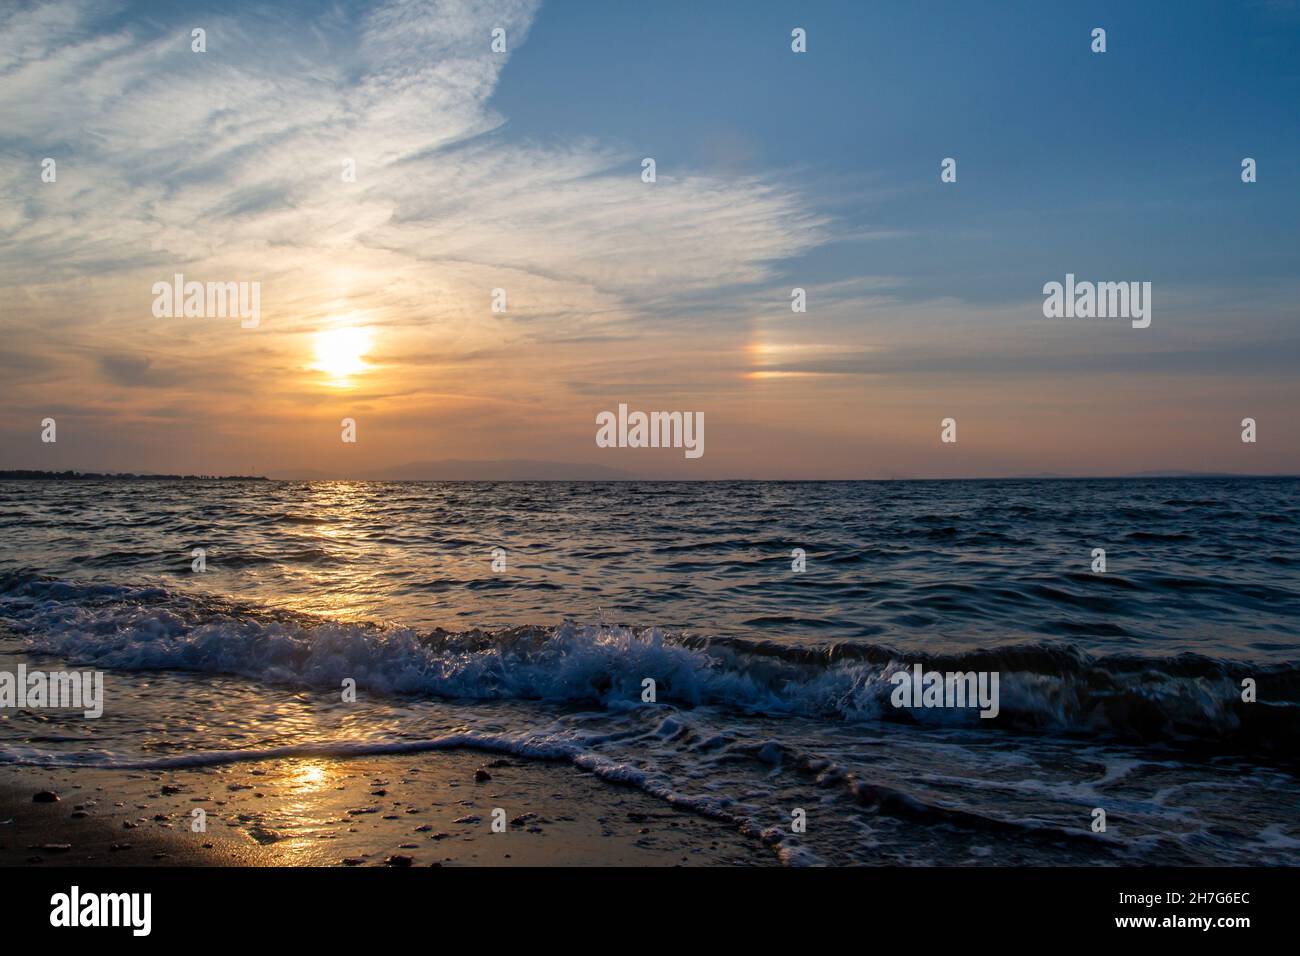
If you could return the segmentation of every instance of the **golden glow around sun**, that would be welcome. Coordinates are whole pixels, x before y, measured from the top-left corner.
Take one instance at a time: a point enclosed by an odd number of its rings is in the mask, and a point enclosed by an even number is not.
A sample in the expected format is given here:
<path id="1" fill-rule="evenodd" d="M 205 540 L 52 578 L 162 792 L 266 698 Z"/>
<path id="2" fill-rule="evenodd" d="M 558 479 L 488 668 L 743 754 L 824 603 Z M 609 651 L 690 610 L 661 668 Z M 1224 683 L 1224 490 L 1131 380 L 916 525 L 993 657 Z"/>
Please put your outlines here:
<path id="1" fill-rule="evenodd" d="M 315 363 L 310 367 L 326 374 L 333 385 L 347 385 L 350 377 L 369 368 L 363 357 L 370 351 L 372 335 L 370 330 L 356 327 L 342 327 L 322 331 L 316 334 L 314 341 Z"/>

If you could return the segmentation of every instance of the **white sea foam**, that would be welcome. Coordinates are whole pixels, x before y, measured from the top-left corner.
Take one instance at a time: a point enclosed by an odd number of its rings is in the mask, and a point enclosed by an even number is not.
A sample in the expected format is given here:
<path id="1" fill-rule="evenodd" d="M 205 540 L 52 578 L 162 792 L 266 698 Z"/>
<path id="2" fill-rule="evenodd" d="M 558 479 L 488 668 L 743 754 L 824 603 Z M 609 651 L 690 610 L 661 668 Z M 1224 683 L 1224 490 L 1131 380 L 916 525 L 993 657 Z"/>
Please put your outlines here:
<path id="1" fill-rule="evenodd" d="M 1142 669 L 1112 670 L 1073 649 L 1014 647 L 973 661 L 974 670 L 998 669 L 999 654 L 1011 662 L 1000 670 L 1001 718 L 981 722 L 976 708 L 893 708 L 894 675 L 917 657 L 880 653 L 869 659 L 842 654 L 784 654 L 727 644 L 695 645 L 651 627 L 644 630 L 566 622 L 554 627 L 521 627 L 501 631 L 422 634 L 408 628 L 349 623 L 226 605 L 156 589 L 29 579 L 0 595 L 0 622 L 20 633 L 29 649 L 104 668 L 234 674 L 265 682 L 313 688 L 336 688 L 349 677 L 372 694 L 414 695 L 447 699 L 589 701 L 611 708 L 638 706 L 646 677 L 654 679 L 659 700 L 692 706 L 722 705 L 750 713 L 851 721 L 905 720 L 931 726 L 1013 725 L 1048 729 L 1131 730 L 1125 722 L 1140 716 L 1144 732 L 1211 732 L 1222 735 L 1239 729 L 1237 686 L 1228 672 L 1161 670 L 1157 661 Z M 966 669 L 960 660 L 946 669 Z"/>
<path id="2" fill-rule="evenodd" d="M 177 754 L 166 735 L 149 744 L 110 728 L 97 736 L 104 750 L 87 750 L 85 740 L 42 734 L 43 743 L 10 738 L 0 748 L 0 762 L 55 767 L 169 770 L 294 757 L 359 757 L 468 748 L 531 759 L 563 761 L 612 783 L 635 787 L 677 808 L 723 820 L 767 843 L 789 865 L 868 860 L 941 861 L 955 847 L 985 845 L 989 830 L 1015 842 L 1017 859 L 1095 859 L 1097 840 L 1073 846 L 1074 831 L 1041 807 L 1070 808 L 1099 796 L 1142 815 L 1146 832 L 1108 836 L 1105 853 L 1163 853 L 1160 833 L 1181 834 L 1199 818 L 1197 811 L 1116 797 L 1136 763 L 1093 746 L 1018 735 L 996 742 L 1008 728 L 1103 727 L 1113 717 L 1151 725 L 1232 726 L 1233 684 L 1205 661 L 1109 667 L 1076 652 L 1030 645 L 973 653 L 970 661 L 939 659 L 942 669 L 1003 665 L 1000 717 L 981 721 L 977 712 L 941 707 L 901 716 L 889 703 L 891 673 L 913 661 L 874 649 L 870 654 L 686 639 L 658 631 L 572 624 L 456 634 L 341 622 L 230 604 L 161 589 L 85 584 L 28 577 L 0 585 L 0 629 L 20 637 L 23 650 L 138 675 L 140 718 L 147 724 L 160 699 L 173 721 L 202 723 L 204 695 L 244 693 L 272 708 L 273 743 L 225 750 L 240 718 L 185 739 L 195 749 Z M 282 701 L 298 696 L 265 688 L 312 689 L 311 700 L 333 699 L 346 676 L 364 687 L 368 710 L 349 712 L 348 733 L 329 723 L 338 704 L 314 704 L 313 719 L 296 725 Z M 808 836 L 789 832 L 790 806 L 820 807 Z M 988 775 L 980 753 L 994 743 L 1018 776 Z M 244 676 L 253 682 L 241 691 L 168 672 Z M 657 703 L 641 702 L 643 678 L 657 680 Z M 1289 859 L 1293 849 L 1276 842 L 1268 858 Z M 1015 810 L 1027 798 L 1039 809 L 1029 816 Z M 133 681 L 120 677 L 126 700 Z M 1079 777 L 1076 766 L 1097 766 Z"/>

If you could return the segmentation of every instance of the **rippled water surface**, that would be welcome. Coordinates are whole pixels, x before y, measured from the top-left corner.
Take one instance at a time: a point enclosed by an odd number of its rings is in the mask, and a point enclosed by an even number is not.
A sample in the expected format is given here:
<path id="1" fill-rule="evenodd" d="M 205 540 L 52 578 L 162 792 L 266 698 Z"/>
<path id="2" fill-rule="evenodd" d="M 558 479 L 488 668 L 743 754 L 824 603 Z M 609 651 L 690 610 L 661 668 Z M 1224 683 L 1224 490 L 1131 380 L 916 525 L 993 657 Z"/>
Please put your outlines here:
<path id="1" fill-rule="evenodd" d="M 798 483 L 570 483 L 0 482 L 0 648 L 13 659 L 97 666 L 109 670 L 109 712 L 69 734 L 34 733 L 19 720 L 0 729 L 0 761 L 118 766 L 251 759 L 276 748 L 308 746 L 346 755 L 372 748 L 466 746 L 562 760 L 699 812 L 730 819 L 793 862 L 981 863 L 1039 862 L 1300 863 L 1300 789 L 1294 776 L 1300 687 L 1300 482 L 1290 479 Z M 968 710 L 903 711 L 889 704 L 889 674 L 911 664 L 1000 674 L 1001 713 L 989 721 Z M 815 805 L 818 825 L 803 836 L 788 833 L 789 807 Z M 336 689 L 349 676 L 364 690 L 362 704 L 341 706 Z M 1108 833 L 1090 832 L 1091 808 L 1108 808 Z M 656 680 L 658 701 L 642 703 L 644 679 Z M 1094 548 L 1106 549 L 1106 573 L 1092 572 Z M 1258 702 L 1241 700 L 1244 679 L 1258 684 Z M 193 549 L 205 550 L 206 572 L 192 571 Z M 807 570 L 791 569 L 800 548 Z"/>
<path id="2" fill-rule="evenodd" d="M 1031 637 L 1064 638 L 1095 651 L 1197 652 L 1281 659 L 1293 657 L 1300 611 L 1300 504 L 1295 480 L 611 484 L 10 482 L 0 486 L 0 569 L 34 568 L 58 576 L 126 582 L 164 581 L 168 587 L 225 595 L 352 620 L 383 618 L 422 628 L 554 624 L 566 617 L 769 639 L 789 643 L 866 639 L 931 648 L 938 642 L 985 646 Z M 1091 574 L 1091 550 L 1107 549 L 1107 574 Z M 207 574 L 191 574 L 193 548 L 207 550 Z M 807 572 L 791 573 L 794 548 L 806 551 Z M 493 571 L 493 548 L 504 548 L 506 571 Z"/>

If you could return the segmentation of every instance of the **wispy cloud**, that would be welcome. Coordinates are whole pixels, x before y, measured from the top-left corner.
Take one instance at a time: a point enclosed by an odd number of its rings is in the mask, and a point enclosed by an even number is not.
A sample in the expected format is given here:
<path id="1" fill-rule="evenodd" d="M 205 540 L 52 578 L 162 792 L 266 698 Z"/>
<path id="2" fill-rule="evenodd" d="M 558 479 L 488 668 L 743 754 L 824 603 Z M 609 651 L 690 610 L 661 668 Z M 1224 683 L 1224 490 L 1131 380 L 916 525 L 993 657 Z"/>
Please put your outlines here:
<path id="1" fill-rule="evenodd" d="M 20 200 L 0 221 L 3 285 L 34 286 L 127 275 L 135 281 L 182 267 L 199 277 L 262 279 L 269 326 L 282 330 L 335 309 L 353 288 L 367 295 L 401 284 L 387 304 L 388 320 L 429 324 L 436 317 L 409 304 L 437 302 L 454 315 L 457 302 L 482 303 L 492 287 L 510 286 L 513 312 L 600 316 L 635 310 L 642 299 L 662 298 L 667 280 L 681 292 L 764 280 L 773 261 L 802 252 L 824 239 L 826 225 L 788 188 L 753 178 L 722 180 L 666 168 L 653 186 L 640 182 L 640 157 L 614 143 L 518 144 L 493 133 L 505 122 L 488 104 L 509 55 L 489 50 L 491 29 L 504 27 L 511 52 L 525 42 L 537 4 L 449 1 L 380 3 L 354 20 L 337 13 L 316 24 L 264 11 L 232 17 L 190 15 L 182 24 L 117 26 L 101 6 L 71 2 L 19 8 L 5 16 L 0 54 L 0 124 L 7 132 L 3 189 Z M 57 184 L 39 182 L 39 161 L 48 155 L 58 162 Z M 207 30 L 207 53 L 190 52 L 190 22 Z M 356 183 L 342 182 L 343 160 L 356 161 Z"/>
<path id="2" fill-rule="evenodd" d="M 967 473 L 1049 469 L 1087 435 L 1096 470 L 1110 470 L 1113 421 L 1146 414 L 1144 433 L 1165 428 L 1158 402 L 1168 402 L 1184 459 L 1146 460 L 1148 444 L 1135 438 L 1126 468 L 1175 466 L 1196 457 L 1209 413 L 1230 421 L 1295 398 L 1285 363 L 1296 343 L 1291 279 L 1251 280 L 1248 326 L 1242 322 L 1241 285 L 1222 285 L 1223 302 L 1194 283 L 1159 282 L 1159 313 L 1148 337 L 1121 328 L 1043 323 L 1036 290 L 1094 253 L 1133 259 L 1124 236 L 1155 236 L 1119 217 L 1130 205 L 1155 218 L 1168 211 L 1149 197 L 1112 194 L 1103 202 L 1077 183 L 1070 216 L 1087 207 L 1105 226 L 1041 212 L 1054 157 L 1025 152 L 1003 211 L 990 168 L 964 162 L 961 186 L 939 186 L 934 156 L 915 156 L 924 120 L 911 107 L 886 110 L 848 58 L 804 61 L 778 101 L 797 112 L 788 129 L 756 122 L 770 90 L 736 88 L 712 166 L 691 166 L 665 146 L 653 185 L 641 181 L 641 159 L 657 147 L 607 133 L 625 92 L 558 132 L 520 132 L 521 98 L 501 89 L 506 70 L 557 70 L 547 57 L 514 60 L 545 10 L 532 0 L 400 0 L 188 9 L 94 0 L 8 3 L 0 11 L 0 348 L 0 463 L 195 471 L 334 466 L 339 417 L 358 414 L 370 464 L 392 464 L 409 457 L 593 458 L 592 414 L 626 399 L 708 412 L 711 457 L 690 474 L 794 474 L 776 459 L 799 461 L 798 474 Z M 154 318 L 151 287 L 178 272 L 192 280 L 261 283 L 261 325 L 248 331 L 235 320 Z M 373 330 L 372 349 L 348 390 L 331 389 L 312 368 L 315 333 L 349 323 Z M 681 81 L 660 102 L 659 126 L 683 116 L 687 138 L 705 125 L 687 94 L 713 64 L 695 43 Z M 955 409 L 986 422 L 979 459 L 957 459 L 934 441 L 935 422 Z M 750 37 L 746 77 L 790 55 L 769 37 Z M 60 414 L 59 447 L 39 445 L 35 424 Z M 1270 468 L 1296 460 L 1295 440 L 1269 446 Z M 935 80 L 921 58 L 911 79 L 923 101 Z M 1136 251 L 1181 255 L 1182 234 Z M 791 287 L 807 289 L 809 312 L 791 312 Z M 1027 408 L 1040 415 L 1032 443 L 1020 419 Z M 491 52 L 491 32 L 504 28 L 509 52 Z M 207 53 L 191 52 L 193 28 L 206 30 Z M 508 312 L 490 310 L 495 288 L 507 291 Z M 57 162 L 57 182 L 41 181 L 43 158 Z M 962 127 L 948 117 L 942 156 Z M 1084 420 L 1059 439 L 1059 420 Z M 1008 112 L 1005 130 L 1031 127 Z M 1165 207 L 1192 200 L 1158 193 Z M 1146 373 L 1164 376 L 1155 398 Z"/>

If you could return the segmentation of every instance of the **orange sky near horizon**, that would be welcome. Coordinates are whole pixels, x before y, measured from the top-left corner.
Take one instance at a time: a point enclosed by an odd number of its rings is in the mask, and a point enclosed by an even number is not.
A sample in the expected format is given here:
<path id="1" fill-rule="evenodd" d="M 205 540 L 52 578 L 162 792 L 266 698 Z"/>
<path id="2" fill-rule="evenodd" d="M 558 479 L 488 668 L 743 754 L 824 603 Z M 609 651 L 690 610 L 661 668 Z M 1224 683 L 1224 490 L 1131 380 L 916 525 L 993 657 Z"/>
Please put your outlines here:
<path id="1" fill-rule="evenodd" d="M 951 288 L 925 248 L 936 235 L 979 251 L 996 224 L 918 222 L 910 233 L 870 226 L 877 205 L 941 188 L 936 164 L 924 180 L 888 188 L 856 153 L 823 190 L 820 171 L 760 162 L 736 171 L 738 146 L 714 166 L 661 159 L 656 182 L 643 180 L 643 147 L 596 128 L 584 137 L 513 136 L 496 97 L 505 72 L 541 68 L 526 56 L 530 30 L 547 9 L 521 0 L 489 14 L 473 4 L 420 9 L 381 2 L 347 29 L 277 33 L 259 18 L 212 18 L 213 51 L 197 56 L 176 23 L 97 24 L 94 11 L 68 3 L 10 15 L 0 47 L 0 120 L 16 145 L 0 154 L 0 265 L 0 468 L 226 474 L 364 476 L 415 461 L 524 459 L 580 463 L 662 478 L 856 478 L 1130 474 L 1149 470 L 1300 474 L 1295 280 L 1256 283 L 1248 300 L 1222 277 L 1156 284 L 1154 322 L 1144 330 L 1121 321 L 1045 319 L 1040 284 L 1067 271 L 999 275 L 1001 290 Z M 637 410 L 704 413 L 707 453 L 688 460 L 679 449 L 598 448 L 595 416 L 623 404 Z M 180 274 L 192 282 L 257 283 L 260 312 L 249 328 L 236 316 L 159 315 L 154 288 Z M 498 19 L 513 39 L 509 54 L 494 54 L 483 40 Z M 913 249 L 926 274 L 897 276 L 898 248 Z M 958 421 L 956 443 L 939 441 L 944 418 Z M 1242 419 L 1258 421 L 1258 442 L 1241 441 Z M 42 180 L 42 158 L 58 158 L 57 179 Z M 807 312 L 791 311 L 792 289 L 806 290 Z M 356 421 L 356 443 L 341 440 L 343 419 Z M 1084 229 L 1078 250 L 1107 246 Z M 41 441 L 47 418 L 57 421 L 57 442 Z M 1031 250 L 1038 233 L 1007 232 Z M 1081 231 L 1062 214 L 1068 238 Z"/>

